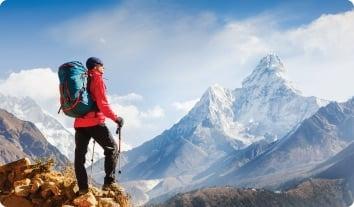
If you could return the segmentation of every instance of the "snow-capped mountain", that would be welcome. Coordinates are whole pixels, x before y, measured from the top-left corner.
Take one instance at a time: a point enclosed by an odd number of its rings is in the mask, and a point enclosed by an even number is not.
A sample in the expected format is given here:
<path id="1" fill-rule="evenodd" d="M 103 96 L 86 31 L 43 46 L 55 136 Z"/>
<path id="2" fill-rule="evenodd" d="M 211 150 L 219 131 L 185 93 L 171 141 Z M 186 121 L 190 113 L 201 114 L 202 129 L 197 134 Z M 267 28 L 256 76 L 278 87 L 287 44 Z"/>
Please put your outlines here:
<path id="1" fill-rule="evenodd" d="M 43 110 L 34 100 L 28 97 L 21 98 L 17 97 L 9 96 L 0 94 L 0 107 L 12 113 L 17 117 L 23 120 L 29 121 L 33 122 L 40 131 L 41 131 L 48 141 L 50 143 L 56 147 L 66 156 L 72 161 L 74 157 L 74 146 L 75 146 L 73 134 L 66 129 L 63 125 L 48 113 Z"/>
<path id="2" fill-rule="evenodd" d="M 183 186 L 193 182 L 193 176 L 206 170 L 217 160 L 245 148 L 253 143 L 263 140 L 271 142 L 280 138 L 297 126 L 304 120 L 316 112 L 319 107 L 327 103 L 314 97 L 304 97 L 284 77 L 285 67 L 276 55 L 268 55 L 262 59 L 253 72 L 243 82 L 242 87 L 234 90 L 224 88 L 218 85 L 214 85 L 208 88 L 199 101 L 186 116 L 177 123 L 157 137 L 126 153 L 126 163 L 123 169 L 122 179 L 126 181 L 153 180 L 161 180 L 159 184 L 149 191 L 150 198 L 158 196 L 171 190 L 177 186 Z M 97 176 L 98 181 L 103 179 Z"/>
<path id="3" fill-rule="evenodd" d="M 276 187 L 287 181 L 297 178 L 307 177 L 310 171 L 320 163 L 325 161 L 338 153 L 354 141 L 354 98 L 353 98 L 344 103 L 332 102 L 326 106 L 322 107 L 312 116 L 302 122 L 300 126 L 273 145 L 262 154 L 244 165 L 240 168 L 230 172 L 228 174 L 219 176 L 214 183 L 224 183 L 259 187 L 272 186 Z"/>
<path id="4" fill-rule="evenodd" d="M 295 126 L 316 112 L 320 106 L 326 105 L 329 102 L 313 97 L 306 97 L 302 96 L 300 91 L 296 90 L 292 85 L 285 77 L 285 67 L 277 55 L 268 55 L 262 59 L 255 69 L 242 83 L 242 88 L 234 90 L 235 101 L 233 105 L 234 118 L 237 122 L 242 124 L 244 128 L 243 134 L 248 135 L 253 138 L 246 141 L 253 143 L 255 139 L 264 138 L 269 138 L 275 140 L 281 138 Z"/>
<path id="5" fill-rule="evenodd" d="M 173 174 L 177 175 L 190 169 L 194 171 L 197 166 L 202 166 L 236 150 L 241 149 L 257 141 L 264 139 L 273 140 L 283 136 L 302 121 L 315 113 L 324 102 L 314 97 L 304 97 L 281 75 L 285 70 L 283 65 L 277 56 L 269 55 L 262 59 L 254 71 L 243 82 L 242 88 L 231 90 L 215 85 L 209 87 L 200 100 L 189 113 L 170 129 L 153 139 L 128 153 L 128 162 L 126 170 L 137 169 L 138 176 L 131 172 L 129 176 L 133 177 L 137 176 L 143 178 L 158 178 Z M 141 154 L 141 150 L 146 151 L 143 155 L 151 156 L 145 160 L 137 159 Z M 170 162 L 166 162 L 166 157 L 170 157 Z M 196 154 L 191 158 L 190 154 Z M 135 161 L 129 164 L 131 160 Z M 141 168 L 140 164 L 145 166 Z"/>

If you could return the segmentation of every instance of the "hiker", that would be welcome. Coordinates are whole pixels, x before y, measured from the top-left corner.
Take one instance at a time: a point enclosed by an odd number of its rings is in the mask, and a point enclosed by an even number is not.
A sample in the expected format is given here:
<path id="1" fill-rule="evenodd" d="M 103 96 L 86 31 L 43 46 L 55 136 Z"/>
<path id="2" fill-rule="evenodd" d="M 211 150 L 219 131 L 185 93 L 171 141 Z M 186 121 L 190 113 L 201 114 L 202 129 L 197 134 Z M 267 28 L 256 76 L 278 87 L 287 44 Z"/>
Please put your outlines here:
<path id="1" fill-rule="evenodd" d="M 79 188 L 79 194 L 81 195 L 88 192 L 88 176 L 84 165 L 85 163 L 85 156 L 87 152 L 89 142 L 92 137 L 104 150 L 105 159 L 104 163 L 104 167 L 106 175 L 104 181 L 103 190 L 114 189 L 119 187 L 115 182 L 115 172 L 118 154 L 118 147 L 105 123 L 105 119 L 106 117 L 117 123 L 117 127 L 121 128 L 124 122 L 123 119 L 113 112 L 107 100 L 106 91 L 106 87 L 103 80 L 104 66 L 102 61 L 98 58 L 94 57 L 90 57 L 86 62 L 86 66 L 90 77 L 89 90 L 91 96 L 96 105 L 94 109 L 83 116 L 75 118 L 74 124 L 75 132 L 75 159 L 74 163 L 76 176 Z"/>

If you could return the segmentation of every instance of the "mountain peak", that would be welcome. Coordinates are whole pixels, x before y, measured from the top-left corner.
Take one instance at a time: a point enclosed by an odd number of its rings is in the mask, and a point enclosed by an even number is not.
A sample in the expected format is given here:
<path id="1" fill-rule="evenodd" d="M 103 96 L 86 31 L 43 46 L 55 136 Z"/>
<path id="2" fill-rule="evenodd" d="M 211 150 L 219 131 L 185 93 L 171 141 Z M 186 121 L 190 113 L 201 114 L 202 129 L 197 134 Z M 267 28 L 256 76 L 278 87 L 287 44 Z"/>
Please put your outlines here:
<path id="1" fill-rule="evenodd" d="M 207 89 L 207 93 L 208 93 L 214 94 L 225 93 L 224 90 L 225 92 L 225 88 L 224 88 L 218 84 L 216 83 L 212 85 Z"/>
<path id="2" fill-rule="evenodd" d="M 208 101 L 209 102 L 221 102 L 226 103 L 224 102 L 229 102 L 231 98 L 231 91 L 217 84 L 214 84 L 209 87 L 201 98 L 202 102 Z"/>
<path id="3" fill-rule="evenodd" d="M 262 58 L 257 66 L 253 71 L 242 83 L 243 88 L 248 88 L 248 87 L 264 85 L 268 83 L 271 83 L 275 81 L 287 82 L 285 78 L 284 77 L 284 72 L 286 71 L 283 64 L 280 59 L 276 54 L 268 54 L 268 55 Z"/>
<path id="4" fill-rule="evenodd" d="M 279 57 L 275 54 L 274 53 L 270 53 L 261 59 L 260 63 L 258 64 L 257 68 L 269 68 L 284 71 L 284 66 L 282 62 Z"/>

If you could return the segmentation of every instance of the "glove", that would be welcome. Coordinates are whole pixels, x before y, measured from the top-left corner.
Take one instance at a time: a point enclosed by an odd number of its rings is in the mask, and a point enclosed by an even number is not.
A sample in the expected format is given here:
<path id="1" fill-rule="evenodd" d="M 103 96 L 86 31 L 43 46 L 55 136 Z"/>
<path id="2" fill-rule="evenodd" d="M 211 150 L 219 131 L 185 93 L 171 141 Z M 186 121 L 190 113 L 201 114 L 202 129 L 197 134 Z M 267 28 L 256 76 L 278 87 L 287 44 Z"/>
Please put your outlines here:
<path id="1" fill-rule="evenodd" d="M 124 119 L 122 117 L 118 117 L 115 122 L 117 123 L 118 127 L 118 128 L 122 128 L 124 124 Z"/>

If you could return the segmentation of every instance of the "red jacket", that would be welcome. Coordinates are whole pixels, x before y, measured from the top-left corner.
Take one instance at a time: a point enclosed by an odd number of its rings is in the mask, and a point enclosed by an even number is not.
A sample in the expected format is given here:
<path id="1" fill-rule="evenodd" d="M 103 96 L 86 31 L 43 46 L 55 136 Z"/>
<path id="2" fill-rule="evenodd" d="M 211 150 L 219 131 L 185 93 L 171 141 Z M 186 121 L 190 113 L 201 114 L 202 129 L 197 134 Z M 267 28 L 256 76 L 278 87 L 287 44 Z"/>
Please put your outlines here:
<path id="1" fill-rule="evenodd" d="M 107 99 L 106 92 L 106 87 L 103 80 L 102 75 L 100 72 L 96 71 L 89 71 L 89 76 L 91 77 L 91 81 L 89 90 L 93 100 L 95 101 L 98 107 L 99 111 L 97 112 L 90 112 L 88 113 L 84 116 L 79 118 L 75 118 L 74 125 L 75 128 L 84 127 L 88 127 L 93 126 L 104 123 L 106 117 L 112 119 L 113 121 L 117 120 L 117 116 L 113 111 L 110 106 Z"/>

